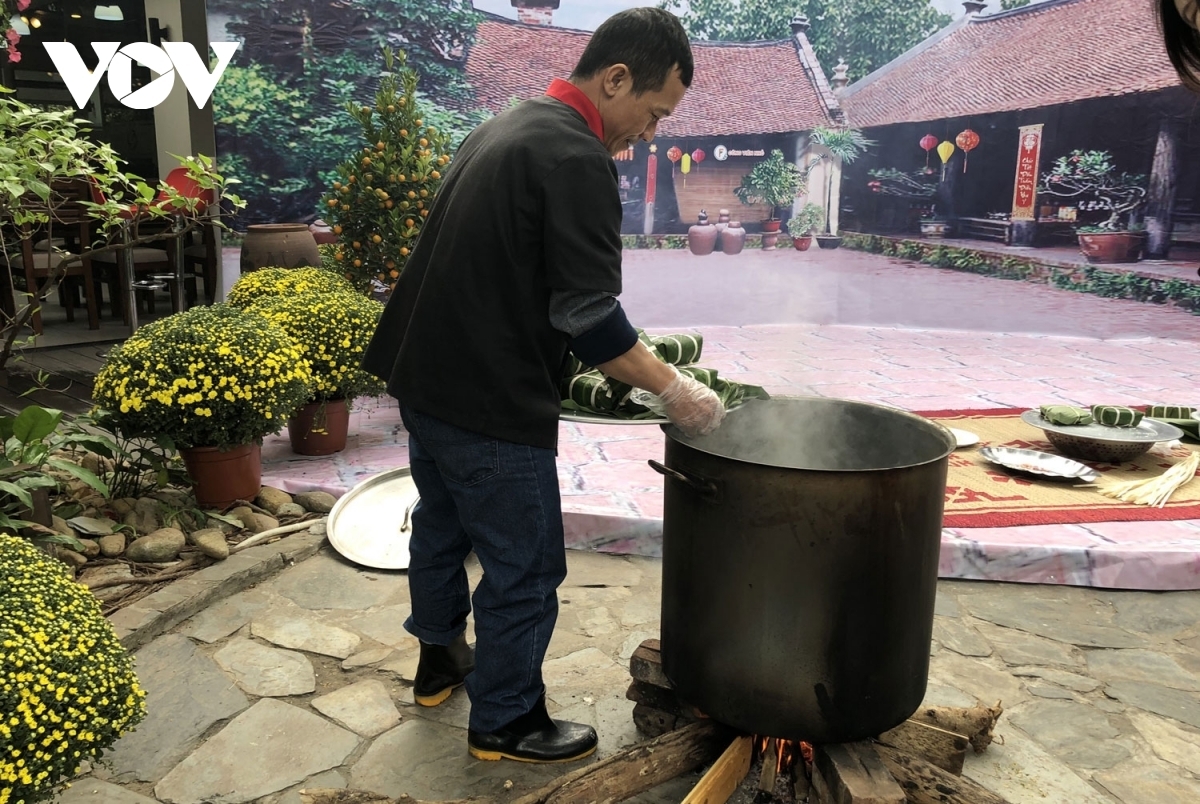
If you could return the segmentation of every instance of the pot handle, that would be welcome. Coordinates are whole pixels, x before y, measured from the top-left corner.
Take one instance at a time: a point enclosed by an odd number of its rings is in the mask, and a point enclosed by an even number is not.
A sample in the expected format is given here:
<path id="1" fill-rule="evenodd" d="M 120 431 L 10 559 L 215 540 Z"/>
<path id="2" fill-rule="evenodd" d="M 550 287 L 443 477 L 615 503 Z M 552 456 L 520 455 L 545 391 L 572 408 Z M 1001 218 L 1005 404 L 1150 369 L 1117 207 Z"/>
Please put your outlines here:
<path id="1" fill-rule="evenodd" d="M 705 496 L 715 496 L 717 492 L 716 484 L 710 481 L 669 468 L 655 460 L 649 460 L 648 463 L 650 467 L 663 476 L 673 478 L 688 485 Z"/>

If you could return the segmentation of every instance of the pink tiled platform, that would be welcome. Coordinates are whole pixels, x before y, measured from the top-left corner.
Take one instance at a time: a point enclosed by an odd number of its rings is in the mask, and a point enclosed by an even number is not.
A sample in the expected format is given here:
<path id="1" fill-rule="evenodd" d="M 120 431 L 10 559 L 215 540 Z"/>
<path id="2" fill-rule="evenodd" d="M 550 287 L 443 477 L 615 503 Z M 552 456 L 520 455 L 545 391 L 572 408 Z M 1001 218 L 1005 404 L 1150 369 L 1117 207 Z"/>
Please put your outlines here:
<path id="1" fill-rule="evenodd" d="M 758 252 L 697 258 L 685 253 L 627 252 L 624 302 L 632 320 L 653 332 L 697 330 L 706 337 L 701 363 L 733 379 L 760 385 L 777 394 L 811 394 L 875 402 L 912 410 L 1027 408 L 1046 403 L 1200 403 L 1200 365 L 1195 360 L 1200 334 L 1200 318 L 1184 311 L 909 265 L 875 256 L 843 252 Z M 1200 588 L 1200 521 L 946 530 L 943 539 L 941 575 L 948 577 L 1166 590 Z M 562 424 L 559 472 L 571 548 L 656 555 L 661 542 L 662 480 L 645 462 L 662 457 L 664 435 L 654 426 Z M 264 444 L 265 482 L 290 490 L 323 489 L 339 494 L 370 475 L 407 464 L 406 435 L 393 404 L 369 401 L 352 418 L 350 447 L 333 458 L 299 459 L 282 437 Z"/>

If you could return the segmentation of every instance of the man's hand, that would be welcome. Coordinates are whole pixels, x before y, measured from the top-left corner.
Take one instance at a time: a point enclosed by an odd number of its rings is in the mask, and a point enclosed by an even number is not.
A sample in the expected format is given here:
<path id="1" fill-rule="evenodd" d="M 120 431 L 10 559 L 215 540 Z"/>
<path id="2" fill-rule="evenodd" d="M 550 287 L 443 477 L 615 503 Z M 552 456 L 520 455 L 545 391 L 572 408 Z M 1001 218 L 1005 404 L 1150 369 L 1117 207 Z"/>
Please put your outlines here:
<path id="1" fill-rule="evenodd" d="M 708 435 L 718 427 L 727 413 L 719 397 L 714 391 L 693 378 L 675 369 L 675 378 L 659 396 L 668 418 L 689 437 Z"/>

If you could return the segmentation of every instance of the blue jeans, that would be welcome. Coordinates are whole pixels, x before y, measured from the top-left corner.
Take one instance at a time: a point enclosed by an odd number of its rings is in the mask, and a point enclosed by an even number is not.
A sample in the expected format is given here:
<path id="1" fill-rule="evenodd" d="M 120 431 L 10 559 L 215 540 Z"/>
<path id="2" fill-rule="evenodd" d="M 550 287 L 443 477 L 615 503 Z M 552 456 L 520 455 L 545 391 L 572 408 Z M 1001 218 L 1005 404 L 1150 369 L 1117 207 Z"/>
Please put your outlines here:
<path id="1" fill-rule="evenodd" d="M 557 589 L 566 576 L 565 546 L 554 450 L 521 445 L 470 432 L 402 405 L 401 414 L 409 436 L 410 467 L 421 499 L 413 513 L 409 572 L 412 613 L 404 627 L 423 642 L 445 646 L 465 630 L 465 621 L 474 603 L 476 644 L 475 670 L 465 681 L 471 704 L 470 729 L 486 733 L 494 732 L 532 709 L 544 691 L 541 668 L 558 614 Z M 473 548 L 482 566 L 484 575 L 471 599 L 464 561 Z"/>

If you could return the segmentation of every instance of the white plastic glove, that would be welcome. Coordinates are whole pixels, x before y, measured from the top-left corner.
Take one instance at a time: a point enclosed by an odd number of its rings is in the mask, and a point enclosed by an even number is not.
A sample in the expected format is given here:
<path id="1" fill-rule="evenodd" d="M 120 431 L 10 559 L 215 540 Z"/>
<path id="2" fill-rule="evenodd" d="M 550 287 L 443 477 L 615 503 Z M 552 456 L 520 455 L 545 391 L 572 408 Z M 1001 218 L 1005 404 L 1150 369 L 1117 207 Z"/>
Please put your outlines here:
<path id="1" fill-rule="evenodd" d="M 648 392 L 640 390 L 633 393 L 632 400 L 666 416 L 688 437 L 707 435 L 717 429 L 726 414 L 725 408 L 717 394 L 709 388 L 691 377 L 678 371 L 676 367 L 670 366 L 676 376 L 662 394 L 656 397 Z"/>

